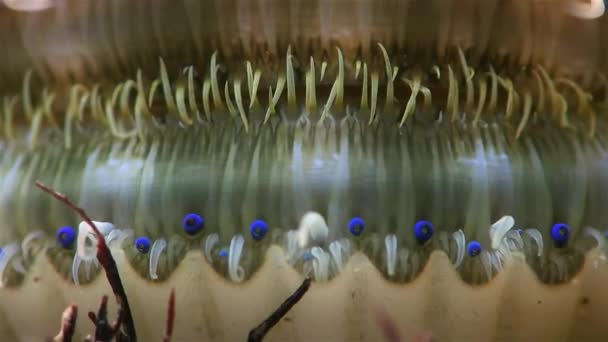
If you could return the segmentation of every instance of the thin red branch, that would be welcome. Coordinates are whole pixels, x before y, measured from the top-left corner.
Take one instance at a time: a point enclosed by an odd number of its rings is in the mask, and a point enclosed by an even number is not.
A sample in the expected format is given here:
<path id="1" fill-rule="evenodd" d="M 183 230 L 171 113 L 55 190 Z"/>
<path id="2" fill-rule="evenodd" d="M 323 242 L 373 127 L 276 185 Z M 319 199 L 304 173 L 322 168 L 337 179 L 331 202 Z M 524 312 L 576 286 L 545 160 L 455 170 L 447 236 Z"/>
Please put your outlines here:
<path id="1" fill-rule="evenodd" d="M 166 324 L 166 328 L 165 335 L 163 341 L 166 342 L 170 342 L 172 338 L 173 331 L 175 318 L 175 291 L 174 287 L 171 291 L 169 298 L 168 309 Z"/>
<path id="2" fill-rule="evenodd" d="M 104 270 L 109 283 L 113 291 L 121 310 L 123 311 L 121 319 L 124 326 L 124 333 L 121 329 L 120 336 L 120 341 L 135 341 L 137 340 L 134 322 L 126 294 L 120 278 L 116 263 L 107 245 L 104 237 L 100 232 L 90 217 L 86 214 L 85 210 L 79 207 L 75 204 L 65 195 L 49 187 L 36 180 L 36 186 L 66 205 L 79 214 L 83 221 L 89 225 L 93 230 L 97 238 L 97 259 Z"/>
<path id="3" fill-rule="evenodd" d="M 271 328 L 275 326 L 289 311 L 294 305 L 298 303 L 308 290 L 311 283 L 311 278 L 306 278 L 296 291 L 281 304 L 270 316 L 254 329 L 250 331 L 248 338 L 248 342 L 261 342 Z"/>

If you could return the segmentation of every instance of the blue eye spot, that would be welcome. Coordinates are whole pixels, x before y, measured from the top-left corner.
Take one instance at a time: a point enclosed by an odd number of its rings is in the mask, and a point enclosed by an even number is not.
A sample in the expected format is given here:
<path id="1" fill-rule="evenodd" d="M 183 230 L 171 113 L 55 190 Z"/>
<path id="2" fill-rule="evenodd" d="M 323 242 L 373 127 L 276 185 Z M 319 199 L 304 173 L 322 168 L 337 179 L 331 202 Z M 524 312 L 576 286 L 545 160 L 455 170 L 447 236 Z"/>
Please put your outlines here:
<path id="1" fill-rule="evenodd" d="M 558 247 L 562 247 L 566 244 L 570 237 L 571 233 L 571 231 L 570 227 L 566 224 L 562 223 L 557 223 L 553 225 L 551 232 L 551 236 L 555 243 L 556 243 Z"/>
<path id="2" fill-rule="evenodd" d="M 228 249 L 224 248 L 223 248 L 219 251 L 218 255 L 222 258 L 227 258 L 229 254 Z"/>
<path id="3" fill-rule="evenodd" d="M 467 246 L 467 251 L 470 257 L 474 257 L 478 256 L 481 252 L 482 251 L 482 247 L 480 243 L 477 241 L 471 241 Z"/>
<path id="4" fill-rule="evenodd" d="M 308 251 L 303 254 L 303 260 L 307 262 L 312 260 L 313 258 L 312 252 Z"/>
<path id="5" fill-rule="evenodd" d="M 414 232 L 415 236 L 419 243 L 423 244 L 427 242 L 432 236 L 434 232 L 434 228 L 431 222 L 429 221 L 422 220 L 417 222 L 416 223 L 414 227 Z"/>
<path id="6" fill-rule="evenodd" d="M 134 245 L 137 250 L 141 253 L 146 255 L 149 251 L 151 246 L 151 242 L 149 238 L 144 236 L 143 236 L 136 239 Z"/>
<path id="7" fill-rule="evenodd" d="M 190 213 L 184 216 L 182 224 L 184 230 L 187 234 L 192 236 L 200 232 L 204 227 L 204 220 L 200 215 L 192 213 Z"/>
<path id="8" fill-rule="evenodd" d="M 267 233 L 268 231 L 268 225 L 265 221 L 261 220 L 256 220 L 254 221 L 253 221 L 250 227 L 250 233 L 253 239 L 257 241 L 259 241 L 263 239 Z"/>
<path id="9" fill-rule="evenodd" d="M 365 228 L 365 221 L 361 218 L 357 217 L 353 217 L 350 221 L 348 225 L 348 228 L 350 232 L 353 236 L 360 236 L 363 232 Z"/>
<path id="10" fill-rule="evenodd" d="M 66 227 L 62 227 L 57 231 L 57 235 L 56 235 L 58 243 L 64 248 L 67 249 L 71 248 L 71 247 L 73 243 L 76 238 L 76 233 L 73 227 L 69 226 L 64 226 Z"/>

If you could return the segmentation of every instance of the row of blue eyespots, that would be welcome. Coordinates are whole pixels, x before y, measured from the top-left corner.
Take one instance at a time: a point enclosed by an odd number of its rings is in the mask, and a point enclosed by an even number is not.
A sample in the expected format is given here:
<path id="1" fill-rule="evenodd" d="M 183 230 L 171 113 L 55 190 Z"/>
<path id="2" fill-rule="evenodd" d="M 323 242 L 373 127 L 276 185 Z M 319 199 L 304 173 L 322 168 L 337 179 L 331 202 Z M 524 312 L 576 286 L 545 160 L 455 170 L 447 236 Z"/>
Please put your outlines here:
<path id="1" fill-rule="evenodd" d="M 198 234 L 204 227 L 205 223 L 203 217 L 197 214 L 190 213 L 190 214 L 185 215 L 182 221 L 182 226 L 185 233 L 191 236 Z M 58 229 L 56 236 L 59 244 L 66 249 L 70 249 L 76 239 L 76 232 L 74 228 L 70 226 L 65 226 Z M 260 242 L 266 235 L 269 228 L 267 223 L 262 220 L 255 220 L 250 227 L 250 233 L 253 239 Z M 135 239 L 135 246 L 137 250 L 144 254 L 148 252 L 152 243 L 148 237 L 143 236 Z"/>
<path id="2" fill-rule="evenodd" d="M 204 220 L 200 215 L 191 213 L 184 216 L 182 223 L 183 229 L 187 234 L 192 236 L 198 234 L 204 227 Z M 561 247 L 565 246 L 570 237 L 571 228 L 566 224 L 562 223 L 557 223 L 552 226 L 551 237 L 557 247 Z M 432 238 L 434 231 L 434 226 L 430 221 L 420 220 L 414 226 L 414 235 L 419 243 L 423 244 Z M 66 226 L 61 228 L 57 232 L 57 239 L 60 245 L 67 249 L 71 248 L 76 238 L 76 233 L 73 227 Z M 254 220 L 250 226 L 250 233 L 253 239 L 260 242 L 266 235 L 268 231 L 268 224 L 262 220 Z M 365 222 L 362 218 L 356 217 L 351 219 L 348 225 L 348 229 L 351 234 L 356 237 L 360 236 L 365 230 Z M 151 246 L 151 241 L 147 236 L 137 237 L 134 244 L 136 249 L 141 253 L 147 254 Z M 482 247 L 478 241 L 470 241 L 467 246 L 467 252 L 471 257 L 475 257 L 481 253 Z"/>
<path id="3" fill-rule="evenodd" d="M 567 224 L 563 223 L 557 223 L 552 226 L 551 233 L 551 237 L 554 242 L 557 248 L 561 248 L 565 246 L 570 238 L 571 232 L 571 228 Z M 482 252 L 482 248 L 481 244 L 477 241 L 472 241 L 467 244 L 467 253 L 472 257 L 476 257 Z M 520 234 L 524 231 L 519 230 Z"/>
<path id="4" fill-rule="evenodd" d="M 200 215 L 191 213 L 184 217 L 182 224 L 184 231 L 189 235 L 193 236 L 200 232 L 204 227 L 204 220 Z M 260 242 L 266 235 L 269 228 L 267 223 L 262 220 L 254 220 L 250 226 L 250 233 L 253 239 Z M 134 244 L 136 249 L 143 254 L 147 254 L 151 246 L 151 241 L 147 236 L 143 236 L 136 239 Z M 227 255 L 227 251 L 223 250 L 220 252 L 220 256 L 223 257 Z"/>

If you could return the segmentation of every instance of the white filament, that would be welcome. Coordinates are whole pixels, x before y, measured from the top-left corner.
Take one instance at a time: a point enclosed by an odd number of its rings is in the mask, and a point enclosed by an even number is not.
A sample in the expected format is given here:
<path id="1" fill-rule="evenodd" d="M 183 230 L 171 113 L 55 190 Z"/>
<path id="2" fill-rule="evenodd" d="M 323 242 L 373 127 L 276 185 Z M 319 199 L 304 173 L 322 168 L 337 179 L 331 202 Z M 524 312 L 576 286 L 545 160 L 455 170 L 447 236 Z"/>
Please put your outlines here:
<path id="1" fill-rule="evenodd" d="M 315 280 L 320 281 L 327 281 L 329 278 L 329 268 L 330 258 L 329 254 L 325 252 L 322 248 L 318 247 L 314 247 L 310 250 L 313 257 L 313 267 L 315 278 Z"/>
<path id="2" fill-rule="evenodd" d="M 454 240 L 457 246 L 457 254 L 456 259 L 454 263 L 454 267 L 457 269 L 462 263 L 464 259 L 466 246 L 466 239 L 463 231 L 462 230 L 458 230 L 452 234 Z"/>
<path id="3" fill-rule="evenodd" d="M 524 234 L 528 235 L 533 240 L 534 240 L 537 246 L 537 255 L 538 257 L 542 256 L 544 248 L 542 235 L 539 230 L 535 229 L 525 229 Z"/>
<path id="4" fill-rule="evenodd" d="M 347 255 L 351 255 L 352 254 L 352 250 L 351 241 L 348 239 L 344 238 L 340 240 L 341 244 L 341 248 L 342 247 L 345 254 Z"/>
<path id="5" fill-rule="evenodd" d="M 127 229 L 123 230 L 119 229 L 114 229 L 109 232 L 109 233 L 105 239 L 106 239 L 106 244 L 110 247 L 116 246 L 118 247 L 122 246 L 123 243 L 125 239 L 129 238 L 134 236 L 134 231 L 131 229 Z"/>
<path id="6" fill-rule="evenodd" d="M 491 254 L 487 251 L 483 251 L 480 256 L 482 264 L 488 280 L 490 280 L 492 276 L 492 267 Z"/>
<path id="7" fill-rule="evenodd" d="M 26 269 L 23 263 L 23 258 L 20 256 L 18 256 L 12 259 L 11 265 L 15 271 L 23 275 L 25 275 L 26 271 Z"/>
<path id="8" fill-rule="evenodd" d="M 292 264 L 293 263 L 297 260 L 298 254 L 299 235 L 299 231 L 297 231 L 291 230 L 287 232 L 286 240 L 287 248 L 287 255 L 288 263 Z"/>
<path id="9" fill-rule="evenodd" d="M 162 238 L 155 241 L 152 246 L 150 251 L 149 266 L 149 274 L 150 278 L 154 280 L 158 279 L 158 275 L 157 273 L 158 269 L 158 265 L 161 253 L 166 248 L 167 244 L 166 239 Z"/>
<path id="10" fill-rule="evenodd" d="M 508 232 L 514 225 L 514 220 L 512 216 L 504 216 L 493 224 L 490 229 L 491 245 L 492 249 L 498 249 L 504 238 Z"/>
<path id="11" fill-rule="evenodd" d="M 492 264 L 495 270 L 499 272 L 501 271 L 503 267 L 502 260 L 506 258 L 508 256 L 505 254 L 509 252 L 502 248 L 492 253 L 490 253 Z"/>
<path id="12" fill-rule="evenodd" d="M 16 256 L 20 251 L 20 245 L 16 242 L 12 242 L 3 247 L 0 253 L 0 287 L 5 287 L 4 278 L 4 273 L 7 266 L 14 256 Z"/>
<path id="13" fill-rule="evenodd" d="M 78 286 L 80 285 L 79 280 L 79 269 L 81 264 L 83 260 L 84 259 L 80 258 L 78 254 L 75 254 L 73 259 L 71 273 L 74 284 Z"/>
<path id="14" fill-rule="evenodd" d="M 243 268 L 239 265 L 241 256 L 243 251 L 244 241 L 243 236 L 239 234 L 233 237 L 231 241 L 230 246 L 228 260 L 228 272 L 230 277 L 232 281 L 237 282 L 242 282 L 245 277 L 245 273 Z"/>
<path id="15" fill-rule="evenodd" d="M 75 285 L 80 286 L 79 277 L 79 269 L 83 261 L 85 265 L 85 279 L 88 280 L 91 278 L 91 267 L 98 264 L 96 259 L 90 260 L 85 260 L 81 259 L 78 255 L 75 255 L 73 260 L 72 267 L 71 271 L 72 279 Z"/>
<path id="16" fill-rule="evenodd" d="M 110 232 L 106 238 L 106 244 L 109 246 L 113 245 L 114 242 L 119 240 L 119 239 L 121 235 L 121 231 L 119 229 L 115 229 L 111 231 Z"/>
<path id="17" fill-rule="evenodd" d="M 496 250 L 494 254 L 498 256 L 499 257 L 499 261 L 505 260 L 510 257 L 511 257 L 512 253 L 511 252 L 512 250 L 509 246 L 509 240 L 505 240 L 505 241 L 498 250 Z"/>
<path id="18" fill-rule="evenodd" d="M 91 270 L 93 265 L 97 265 L 97 261 L 96 259 L 91 261 L 86 261 L 84 262 L 85 274 L 85 278 L 86 280 L 90 280 L 91 276 Z"/>
<path id="19" fill-rule="evenodd" d="M 524 248 L 524 243 L 522 238 L 519 232 L 514 230 L 512 230 L 507 233 L 507 242 L 511 242 L 513 244 L 509 244 L 509 247 L 511 251 L 522 251 Z"/>
<path id="20" fill-rule="evenodd" d="M 386 259 L 387 267 L 387 272 L 390 277 L 393 277 L 395 274 L 395 270 L 397 259 L 397 238 L 395 234 L 390 234 L 385 237 L 386 256 L 387 260 Z"/>
<path id="21" fill-rule="evenodd" d="M 305 259 L 306 262 L 305 262 L 303 270 L 303 273 L 306 278 L 310 277 L 310 273 L 313 272 L 313 268 L 314 258 L 311 257 L 310 261 L 309 261 Z M 311 252 L 307 252 L 305 253 L 309 253 Z M 313 255 L 311 254 L 310 254 L 311 256 Z"/>
<path id="22" fill-rule="evenodd" d="M 219 241 L 219 237 L 217 233 L 214 233 L 209 235 L 206 239 L 204 243 L 204 252 L 205 256 L 210 263 L 213 262 L 212 254 L 211 254 L 214 247 Z"/>
<path id="23" fill-rule="evenodd" d="M 518 246 L 516 244 L 512 239 L 508 239 L 506 242 L 508 250 L 515 251 L 519 250 Z"/>
<path id="24" fill-rule="evenodd" d="M 585 235 L 587 235 L 591 237 L 596 241 L 598 250 L 599 249 L 603 249 L 605 244 L 605 240 L 601 233 L 597 230 L 593 228 L 589 227 L 585 227 L 583 231 Z"/>
<path id="25" fill-rule="evenodd" d="M 322 215 L 316 212 L 309 212 L 304 214 L 301 220 L 298 230 L 298 243 L 300 248 L 305 248 L 309 243 L 311 239 L 315 243 L 321 243 L 325 241 L 329 233 L 329 229 L 325 220 Z"/>
<path id="26" fill-rule="evenodd" d="M 28 233 L 22 242 L 21 245 L 22 254 L 26 257 L 30 255 L 30 251 L 32 247 L 31 245 L 35 240 L 39 240 L 43 238 L 45 234 L 44 233 L 43 231 L 38 230 Z"/>
<path id="27" fill-rule="evenodd" d="M 347 238 L 332 242 L 329 246 L 329 249 L 332 257 L 333 263 L 336 269 L 336 273 L 341 273 L 344 268 L 344 262 L 345 264 L 344 256 L 350 254 L 350 242 Z"/>
<path id="28" fill-rule="evenodd" d="M 334 241 L 329 245 L 329 249 L 332 257 L 333 263 L 336 269 L 336 273 L 341 273 L 343 270 L 343 264 L 344 262 L 342 256 L 342 249 L 338 241 Z"/>
<path id="29" fill-rule="evenodd" d="M 556 257 L 558 258 L 553 258 L 553 262 L 556 266 L 558 271 L 558 280 L 561 281 L 565 280 L 566 274 L 566 270 L 567 266 L 565 261 L 560 257 Z"/>

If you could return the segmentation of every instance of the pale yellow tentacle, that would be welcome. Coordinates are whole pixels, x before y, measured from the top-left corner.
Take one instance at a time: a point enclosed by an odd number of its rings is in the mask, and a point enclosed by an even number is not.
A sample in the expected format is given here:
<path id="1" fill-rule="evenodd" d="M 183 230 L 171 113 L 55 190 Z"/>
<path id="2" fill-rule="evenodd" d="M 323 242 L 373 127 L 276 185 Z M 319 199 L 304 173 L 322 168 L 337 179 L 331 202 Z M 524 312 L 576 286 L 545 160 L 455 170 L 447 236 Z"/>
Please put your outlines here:
<path id="1" fill-rule="evenodd" d="M 224 94 L 227 108 L 232 118 L 234 118 L 238 117 L 238 113 L 230 97 L 229 90 L 228 79 L 225 83 L 224 90 Z"/>
<path id="2" fill-rule="evenodd" d="M 448 65 L 448 96 L 446 110 L 452 113 L 451 121 L 454 122 L 458 119 L 459 111 L 459 97 L 458 82 L 454 75 L 454 73 L 450 65 Z"/>
<path id="3" fill-rule="evenodd" d="M 169 113 L 174 114 L 177 110 L 176 105 L 171 87 L 171 85 L 165 64 L 162 58 L 160 58 L 160 79 L 163 90 L 163 93 L 167 107 Z"/>
<path id="4" fill-rule="evenodd" d="M 291 54 L 291 47 L 289 47 L 287 52 L 286 63 L 287 93 L 288 109 L 291 111 L 295 111 L 297 105 L 296 96 L 295 81 L 294 70 L 292 60 L 293 56 Z"/>
<path id="5" fill-rule="evenodd" d="M 203 107 L 203 108 L 205 112 L 206 119 L 209 121 L 211 118 L 211 108 L 210 101 L 211 83 L 209 79 L 208 78 L 204 80 L 202 89 Z"/>
<path id="6" fill-rule="evenodd" d="M 360 110 L 362 111 L 368 108 L 368 93 L 367 89 L 368 87 L 367 83 L 368 75 L 368 70 L 367 65 L 365 62 L 363 65 L 362 90 L 360 105 Z"/>
<path id="7" fill-rule="evenodd" d="M 197 103 L 196 96 L 194 77 L 194 66 L 190 66 L 186 68 L 187 76 L 187 80 L 188 98 L 188 102 L 191 114 L 192 115 L 196 115 L 197 120 L 201 122 L 200 110 Z"/>
<path id="8" fill-rule="evenodd" d="M 213 101 L 216 109 L 220 111 L 225 110 L 225 107 L 222 100 L 219 86 L 219 82 L 217 77 L 217 73 L 220 67 L 217 63 L 217 52 L 214 52 L 211 58 L 210 65 L 210 78 L 212 93 Z"/>
<path id="9" fill-rule="evenodd" d="M 415 111 L 416 105 L 416 98 L 420 89 L 421 84 L 421 80 L 419 75 L 415 75 L 413 81 L 408 79 L 402 79 L 404 83 L 408 84 L 411 90 L 411 93 L 407 103 L 399 125 L 400 129 L 404 125 L 408 116 Z"/>
<path id="10" fill-rule="evenodd" d="M 28 70 L 25 74 L 23 83 L 22 92 L 22 98 L 23 108 L 27 118 L 30 122 L 32 120 L 34 113 L 31 96 L 31 90 L 30 86 L 32 73 L 32 70 Z"/>
<path id="11" fill-rule="evenodd" d="M 34 149 L 37 145 L 42 123 L 43 116 L 43 112 L 42 108 L 39 108 L 34 111 L 31 122 L 30 128 L 28 131 L 27 141 L 29 149 Z"/>
<path id="12" fill-rule="evenodd" d="M 381 43 L 377 44 L 381 51 L 384 59 L 386 72 L 387 84 L 386 96 L 384 112 L 391 112 L 394 108 L 394 95 L 393 74 L 391 64 L 387 51 Z"/>
<path id="13" fill-rule="evenodd" d="M 531 115 L 532 105 L 532 101 L 530 93 L 527 90 L 524 94 L 523 113 L 522 117 L 516 131 L 516 139 L 519 139 L 529 119 L 530 113 Z"/>
<path id="14" fill-rule="evenodd" d="M 335 103 L 336 106 L 339 111 L 343 111 L 344 88 L 344 58 L 341 50 L 338 46 L 336 48 L 338 55 L 338 74 L 336 79 L 337 85 Z"/>
<path id="15" fill-rule="evenodd" d="M 496 106 L 498 94 L 498 77 L 495 72 L 494 68 L 491 66 L 489 67 L 490 71 L 486 74 L 490 77 L 491 84 L 490 91 L 490 98 L 488 104 L 488 111 L 491 112 L 496 112 Z"/>
<path id="16" fill-rule="evenodd" d="M 371 76 L 371 99 L 370 118 L 368 124 L 370 125 L 375 121 L 377 104 L 378 86 L 379 81 L 379 77 L 378 72 L 374 71 Z"/>
<path id="17" fill-rule="evenodd" d="M 474 73 L 468 66 L 464 53 L 461 48 L 458 48 L 458 52 L 461 66 L 466 86 L 466 111 L 472 110 L 473 106 L 474 92 L 474 86 L 472 80 Z"/>
<path id="18" fill-rule="evenodd" d="M 314 113 L 317 109 L 316 93 L 315 68 L 313 57 L 311 55 L 309 65 L 310 63 L 309 69 L 306 73 L 306 109 L 308 113 Z"/>
<path id="19" fill-rule="evenodd" d="M 268 108 L 265 115 L 264 123 L 266 123 L 269 119 L 271 115 L 275 113 L 275 107 L 279 100 L 284 88 L 286 82 L 285 78 L 282 74 L 278 79 L 277 82 L 277 86 L 275 90 L 274 95 L 269 98 L 269 101 Z"/>
<path id="20" fill-rule="evenodd" d="M 64 147 L 69 150 L 72 146 L 72 130 L 73 122 L 74 118 L 79 118 L 81 121 L 80 114 L 80 107 L 83 105 L 81 100 L 82 96 L 81 94 L 86 93 L 86 89 L 84 86 L 76 84 L 70 88 L 68 104 L 65 114 L 64 127 L 63 133 L 64 139 Z"/>
<path id="21" fill-rule="evenodd" d="M 477 124 L 481 116 L 481 112 L 482 112 L 485 104 L 487 88 L 486 79 L 482 77 L 478 79 L 479 89 L 479 99 L 476 111 L 474 117 L 473 121 L 473 125 Z"/>
<path id="22" fill-rule="evenodd" d="M 235 99 L 240 116 L 242 122 L 245 129 L 245 132 L 248 133 L 249 131 L 249 123 L 246 115 L 244 110 L 244 106 L 241 93 L 241 80 L 237 78 L 234 82 L 233 87 L 234 87 Z"/>

